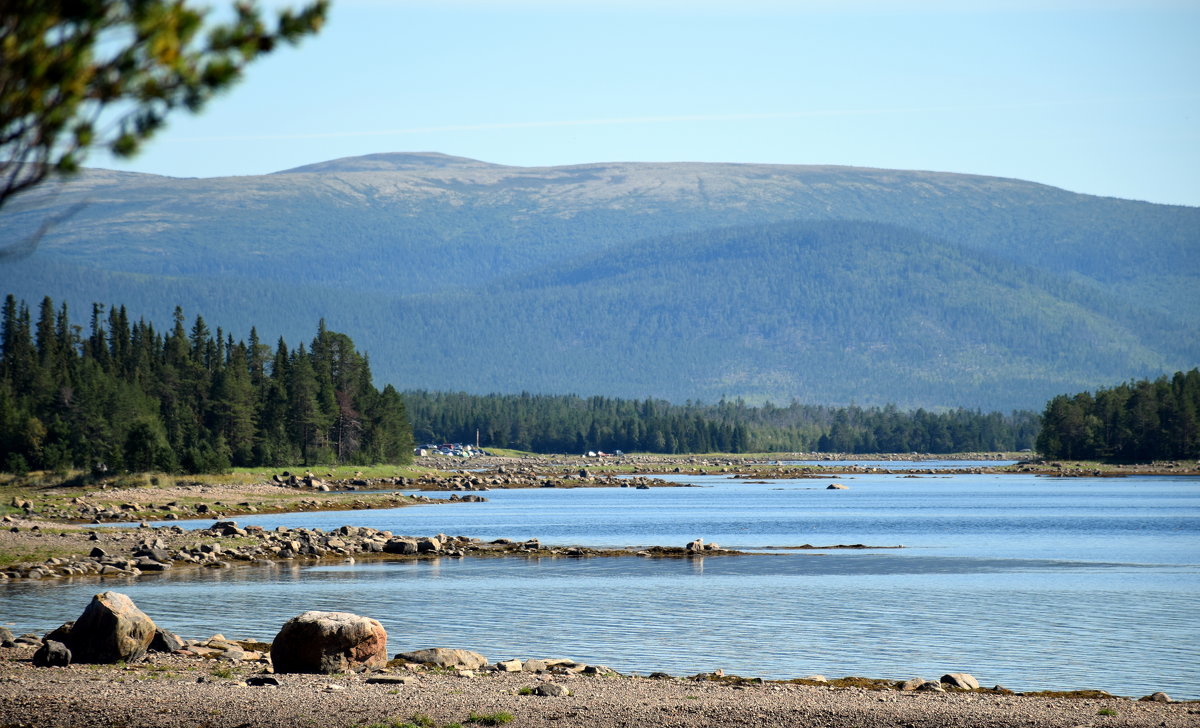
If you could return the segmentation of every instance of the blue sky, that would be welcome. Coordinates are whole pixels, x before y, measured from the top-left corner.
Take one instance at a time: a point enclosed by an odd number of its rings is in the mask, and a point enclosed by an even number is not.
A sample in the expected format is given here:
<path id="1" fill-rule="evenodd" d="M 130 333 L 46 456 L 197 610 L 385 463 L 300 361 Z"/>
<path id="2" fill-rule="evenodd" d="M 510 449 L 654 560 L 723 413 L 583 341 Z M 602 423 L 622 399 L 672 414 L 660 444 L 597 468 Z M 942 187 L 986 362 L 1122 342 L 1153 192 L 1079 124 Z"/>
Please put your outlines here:
<path id="1" fill-rule="evenodd" d="M 176 116 L 136 160 L 121 163 L 95 153 L 88 165 L 180 176 L 254 175 L 339 157 L 391 151 L 436 151 L 510 165 L 533 166 L 613 161 L 698 161 L 829 164 L 974 173 L 1028 179 L 1080 192 L 1177 204 L 1200 205 L 1200 2 L 1172 0 L 972 0 L 968 1 L 802 0 L 574 0 L 507 2 L 452 0 L 335 0 L 328 23 L 320 35 L 254 63 L 240 86 L 213 101 L 199 117 Z"/>

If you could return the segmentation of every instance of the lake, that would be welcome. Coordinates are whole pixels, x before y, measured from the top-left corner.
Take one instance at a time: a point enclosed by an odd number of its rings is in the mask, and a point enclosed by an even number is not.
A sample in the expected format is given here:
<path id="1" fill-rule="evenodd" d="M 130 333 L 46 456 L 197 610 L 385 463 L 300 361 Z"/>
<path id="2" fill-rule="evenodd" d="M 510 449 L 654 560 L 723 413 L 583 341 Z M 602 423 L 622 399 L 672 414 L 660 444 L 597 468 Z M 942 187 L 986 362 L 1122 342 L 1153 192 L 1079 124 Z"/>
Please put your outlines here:
<path id="1" fill-rule="evenodd" d="M 970 672 L 988 686 L 999 683 L 1016 690 L 1096 688 L 1136 697 L 1161 689 L 1176 698 L 1200 698 L 1200 477 L 1051 478 L 1026 475 L 919 476 L 862 474 L 811 479 L 748 481 L 719 476 L 670 476 L 698 487 L 495 490 L 485 502 L 354 512 L 306 513 L 238 518 L 241 525 L 335 528 L 348 523 L 411 535 L 452 534 L 484 538 L 540 538 L 543 544 L 606 546 L 683 545 L 697 537 L 756 554 L 683 559 L 526 557 L 347 563 L 182 571 L 134 578 L 0 584 L 0 622 L 17 631 L 44 631 L 77 616 L 94 592 L 111 588 L 128 594 L 158 622 L 186 637 L 226 636 L 270 640 L 285 620 L 308 609 L 349 611 L 374 617 L 387 627 L 391 652 L 430 646 L 464 647 L 496 659 L 565 656 L 627 672 L 688 674 L 720 668 L 735 674 L 776 678 L 811 675 L 933 679 L 946 672 Z M 905 549 L 796 551 L 769 548 L 857 543 Z M 826 490 L 835 481 L 850 489 Z"/>

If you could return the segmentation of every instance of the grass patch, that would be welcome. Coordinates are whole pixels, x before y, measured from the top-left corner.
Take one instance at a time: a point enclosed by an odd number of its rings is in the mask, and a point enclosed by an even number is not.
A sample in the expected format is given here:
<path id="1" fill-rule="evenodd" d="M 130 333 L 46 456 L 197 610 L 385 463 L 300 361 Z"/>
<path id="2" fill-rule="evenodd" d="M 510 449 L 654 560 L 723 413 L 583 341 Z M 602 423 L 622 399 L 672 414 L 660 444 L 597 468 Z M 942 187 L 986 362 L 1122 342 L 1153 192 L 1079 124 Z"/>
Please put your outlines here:
<path id="1" fill-rule="evenodd" d="M 840 688 L 860 688 L 875 691 L 895 690 L 896 681 L 849 676 L 825 681 L 819 681 L 801 678 L 783 681 L 784 684 L 792 684 L 812 686 Z"/>
<path id="2" fill-rule="evenodd" d="M 0 569 L 9 567 L 19 564 L 40 564 L 51 558 L 68 558 L 81 552 L 77 545 L 65 544 L 61 546 L 53 544 L 39 545 L 31 547 L 26 547 L 15 545 L 0 552 Z"/>
<path id="3" fill-rule="evenodd" d="M 530 452 L 517 450 L 513 449 L 488 447 L 483 448 L 493 456 L 498 457 L 523 458 L 526 457 L 546 457 Z"/>
<path id="4" fill-rule="evenodd" d="M 206 476 L 185 476 L 206 483 L 226 483 L 230 482 L 249 483 L 262 482 L 270 479 L 272 475 L 281 475 L 285 472 L 300 476 L 311 471 L 315 476 L 324 480 L 338 480 L 359 477 L 366 478 L 415 477 L 435 471 L 431 468 L 413 465 L 385 465 L 313 465 L 307 466 L 297 465 L 274 468 L 235 468 L 230 474 Z"/>
<path id="5" fill-rule="evenodd" d="M 466 722 L 478 725 L 491 726 L 497 726 L 506 724 L 514 720 L 513 714 L 503 711 L 490 714 L 477 714 L 473 712 L 470 714 Z"/>
<path id="6" fill-rule="evenodd" d="M 225 679 L 232 679 L 235 675 L 234 671 L 228 667 L 217 667 L 212 670 L 211 673 L 214 677 Z"/>
<path id="7" fill-rule="evenodd" d="M 1106 716 L 1114 716 L 1118 715 L 1117 711 L 1113 709 L 1109 708 L 1102 708 L 1097 711 L 1097 715 Z"/>
<path id="8" fill-rule="evenodd" d="M 378 722 L 364 725 L 362 724 L 356 724 L 351 728 L 462 728 L 461 724 L 455 723 L 440 725 L 429 716 L 421 713 L 416 713 L 406 720 L 394 718 L 386 722 Z"/>

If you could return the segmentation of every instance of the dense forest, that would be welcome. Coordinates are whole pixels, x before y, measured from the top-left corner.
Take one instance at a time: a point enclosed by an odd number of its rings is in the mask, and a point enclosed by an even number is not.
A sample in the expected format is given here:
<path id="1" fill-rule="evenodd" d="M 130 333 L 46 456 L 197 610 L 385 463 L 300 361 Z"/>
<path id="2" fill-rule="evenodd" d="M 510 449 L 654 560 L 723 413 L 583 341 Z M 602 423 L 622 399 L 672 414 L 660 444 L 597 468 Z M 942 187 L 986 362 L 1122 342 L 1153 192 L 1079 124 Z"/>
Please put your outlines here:
<path id="1" fill-rule="evenodd" d="M 1045 457 L 1138 460 L 1200 457 L 1200 370 L 1051 399 L 1042 416 L 1026 411 L 1003 413 L 961 409 L 934 412 L 884 407 L 748 404 L 741 399 L 722 399 L 715 404 L 562 395 L 445 393 L 374 388 L 369 362 L 347 335 L 328 330 L 322 320 L 311 343 L 290 349 L 281 337 L 274 348 L 261 342 L 256 329 L 240 342 L 219 328 L 213 333 L 200 315 L 187 329 L 182 309 L 176 307 L 171 330 L 161 333 L 143 319 L 132 323 L 125 307 L 93 305 L 88 330 L 71 322 L 66 305 L 44 298 L 35 317 L 29 306 L 10 295 L 4 301 L 0 331 L 0 465 L 9 472 L 79 468 L 103 471 L 222 472 L 234 466 L 410 462 L 414 442 L 465 442 L 537 452 L 643 451 L 667 453 L 742 452 L 921 452 L 1016 451 L 1034 447 Z"/>
<path id="2" fill-rule="evenodd" d="M 1132 461 L 1200 458 L 1200 370 L 1193 369 L 1151 381 L 1140 380 L 1097 391 L 1094 395 L 1088 392 L 1054 397 L 1047 405 L 1042 418 L 1042 428 L 1037 440 L 1037 449 L 1044 457 L 1080 459 L 1106 459 Z"/>
<path id="3" fill-rule="evenodd" d="M 901 411 L 896 408 L 826 407 L 801 404 L 750 406 L 742 401 L 723 400 L 714 405 L 694 404 L 674 405 L 665 401 L 542 395 L 480 395 L 417 391 L 404 393 L 417 440 L 423 443 L 475 442 L 477 433 L 482 445 L 539 452 L 640 451 L 668 453 L 817 451 L 851 453 L 890 452 L 949 453 L 975 451 L 1014 451 L 1031 447 L 1039 427 L 1036 413 L 1017 412 L 1007 415 L 958 409 L 945 412 Z"/>
<path id="4" fill-rule="evenodd" d="M 71 322 L 66 304 L 58 306 L 47 296 L 34 319 L 28 306 L 9 295 L 4 303 L 0 333 L 0 450 L 5 456 L 0 466 L 8 471 L 86 469 L 101 471 L 223 472 L 233 466 L 345 463 L 409 462 L 412 456 L 412 431 L 401 395 L 389 384 L 381 391 L 374 388 L 367 356 L 356 351 L 350 337 L 327 329 L 322 321 L 310 345 L 289 349 L 281 337 L 274 349 L 261 342 L 255 329 L 242 342 L 218 328 L 214 334 L 200 316 L 185 330 L 183 310 L 176 308 L 172 330 L 162 334 L 143 320 L 131 323 L 125 308 L 93 304 L 89 332 Z"/>

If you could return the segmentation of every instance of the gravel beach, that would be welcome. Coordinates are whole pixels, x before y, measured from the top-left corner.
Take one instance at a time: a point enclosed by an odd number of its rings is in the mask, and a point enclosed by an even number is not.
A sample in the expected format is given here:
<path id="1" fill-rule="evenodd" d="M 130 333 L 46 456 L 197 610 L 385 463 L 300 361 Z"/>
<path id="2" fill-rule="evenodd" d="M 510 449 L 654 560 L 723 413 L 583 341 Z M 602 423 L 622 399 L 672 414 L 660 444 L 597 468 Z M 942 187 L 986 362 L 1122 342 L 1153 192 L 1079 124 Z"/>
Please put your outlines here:
<path id="1" fill-rule="evenodd" d="M 883 691 L 773 683 L 742 685 L 681 679 L 481 672 L 466 678 L 453 673 L 394 671 L 395 683 L 369 684 L 367 675 L 279 675 L 277 687 L 245 684 L 258 670 L 220 668 L 214 661 L 170 655 L 154 655 L 148 662 L 125 666 L 74 665 L 64 668 L 36 668 L 31 665 L 32 647 L 0 650 L 0 726 L 143 727 L 209 726 L 227 728 L 320 726 L 326 728 L 400 724 L 420 714 L 438 724 L 488 725 L 468 719 L 510 713 L 513 728 L 820 726 L 828 728 L 879 726 L 934 728 L 968 726 L 1071 728 L 1079 726 L 1200 726 L 1200 704 L 1140 702 L 1119 698 L 1079 699 L 1011 696 L 964 692 L 938 693 Z M 563 685 L 571 694 L 557 698 L 519 693 L 546 681 Z"/>

